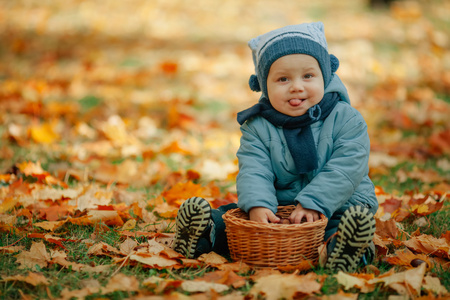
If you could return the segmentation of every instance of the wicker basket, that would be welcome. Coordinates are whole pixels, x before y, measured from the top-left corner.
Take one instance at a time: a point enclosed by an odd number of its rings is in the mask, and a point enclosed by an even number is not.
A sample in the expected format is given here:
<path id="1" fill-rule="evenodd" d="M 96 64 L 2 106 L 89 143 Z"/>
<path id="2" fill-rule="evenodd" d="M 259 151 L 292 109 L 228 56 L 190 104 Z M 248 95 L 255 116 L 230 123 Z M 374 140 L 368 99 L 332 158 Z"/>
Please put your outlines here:
<path id="1" fill-rule="evenodd" d="M 264 224 L 249 220 L 248 214 L 238 208 L 227 211 L 223 216 L 226 227 L 227 239 L 230 250 L 231 258 L 236 261 L 241 260 L 249 265 L 262 268 L 269 267 L 274 268 L 284 266 L 294 266 L 299 264 L 304 260 L 316 261 L 319 255 L 318 248 L 323 242 L 324 234 L 328 219 L 322 214 L 319 221 L 311 222 L 306 222 L 299 224 Z M 287 218 L 296 206 L 280 206 L 276 215 L 282 218 Z"/>

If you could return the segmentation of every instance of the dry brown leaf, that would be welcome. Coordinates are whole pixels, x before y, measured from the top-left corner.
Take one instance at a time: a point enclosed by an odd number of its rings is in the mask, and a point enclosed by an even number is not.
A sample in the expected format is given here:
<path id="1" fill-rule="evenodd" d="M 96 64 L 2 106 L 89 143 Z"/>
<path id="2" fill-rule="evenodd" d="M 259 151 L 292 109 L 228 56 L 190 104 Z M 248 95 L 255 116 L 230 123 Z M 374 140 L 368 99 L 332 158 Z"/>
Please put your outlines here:
<path id="1" fill-rule="evenodd" d="M 137 243 L 135 240 L 128 238 L 124 241 L 124 242 L 120 244 L 119 249 L 122 254 L 126 256 L 132 253 L 138 244 Z"/>
<path id="2" fill-rule="evenodd" d="M 416 268 L 412 269 L 401 272 L 390 274 L 386 276 L 382 275 L 376 278 L 367 281 L 371 284 L 382 283 L 386 286 L 392 287 L 397 290 L 397 292 L 406 294 L 411 295 L 420 295 L 420 292 L 422 285 L 427 266 L 426 264 L 421 264 Z M 404 289 L 400 288 L 404 286 Z"/>
<path id="3" fill-rule="evenodd" d="M 223 284 L 201 281 L 186 280 L 181 283 L 181 288 L 185 291 L 193 293 L 196 292 L 207 292 L 212 290 L 217 292 L 219 293 L 227 291 L 229 288 L 227 285 Z"/>
<path id="4" fill-rule="evenodd" d="M 102 287 L 102 293 L 104 294 L 111 293 L 117 291 L 128 291 L 133 292 L 138 290 L 139 288 L 139 282 L 135 276 L 127 276 L 121 273 L 117 273 L 119 274 L 114 275 L 107 284 L 104 289 Z"/>
<path id="5" fill-rule="evenodd" d="M 198 260 L 203 262 L 208 265 L 213 266 L 215 266 L 223 264 L 228 262 L 227 259 L 212 251 L 213 252 L 202 254 L 199 258 L 198 256 Z"/>
<path id="6" fill-rule="evenodd" d="M 162 268 L 173 267 L 177 265 L 179 263 L 175 260 L 169 259 L 159 256 L 147 256 L 143 254 L 133 254 L 128 258 L 132 261 L 140 262 L 146 266 L 156 268 Z"/>
<path id="7" fill-rule="evenodd" d="M 376 234 L 377 234 L 381 237 L 385 238 L 389 238 L 396 239 L 399 231 L 395 220 L 391 219 L 384 221 L 377 218 L 375 218 L 376 224 Z"/>
<path id="8" fill-rule="evenodd" d="M 29 268 L 35 271 L 36 265 L 41 268 L 45 268 L 50 260 L 50 255 L 49 255 L 43 242 L 38 242 L 40 243 L 33 242 L 31 246 L 29 251 L 24 251 L 16 255 L 18 264 L 20 264 L 19 269 Z"/>
<path id="9" fill-rule="evenodd" d="M 430 260 L 427 255 L 421 254 L 415 254 L 408 249 L 404 249 L 398 250 L 395 253 L 388 256 L 383 259 L 386 262 L 392 265 L 405 266 L 409 268 L 416 267 L 418 266 L 413 266 L 414 262 L 412 261 L 416 260 L 420 260 L 424 262 L 428 265 L 428 268 L 431 268 L 432 264 Z"/>
<path id="10" fill-rule="evenodd" d="M 408 240 L 403 242 L 405 246 L 409 248 L 414 251 L 428 255 L 438 256 L 446 259 L 450 259 L 450 243 L 444 238 L 439 239 L 434 237 L 430 235 L 418 235 L 420 236 L 415 236 Z"/>
<path id="11" fill-rule="evenodd" d="M 219 270 L 226 271 L 228 270 L 233 271 L 239 274 L 240 273 L 246 273 L 250 271 L 251 269 L 251 267 L 245 263 L 241 261 L 237 261 L 232 263 L 227 263 L 221 264 L 216 266 Z"/>
<path id="12" fill-rule="evenodd" d="M 67 218 L 66 220 L 58 221 L 46 221 L 34 223 L 33 226 L 39 227 L 45 229 L 43 230 L 53 231 L 58 228 L 65 224 L 67 222 Z"/>
<path id="13" fill-rule="evenodd" d="M 359 294 L 346 293 L 341 290 L 339 290 L 337 294 L 329 295 L 325 295 L 320 299 L 327 300 L 357 300 Z"/>
<path id="14" fill-rule="evenodd" d="M 10 276 L 6 277 L 2 277 L 2 281 L 23 281 L 32 285 L 35 286 L 42 284 L 43 285 L 49 285 L 49 283 L 47 279 L 44 275 L 39 273 L 30 272 L 26 275 L 28 276 L 20 275 Z"/>
<path id="15" fill-rule="evenodd" d="M 310 274 L 299 276 L 301 275 L 290 274 L 270 275 L 257 279 L 249 294 L 256 298 L 262 296 L 268 300 L 277 300 L 282 298 L 291 299 L 298 295 L 310 295 L 317 292 L 321 289 L 321 284 L 319 284 L 313 276 L 316 274 Z"/>
<path id="16" fill-rule="evenodd" d="M 120 217 L 117 211 L 111 210 L 90 210 L 88 213 L 90 224 L 87 225 L 92 225 L 99 222 L 102 222 L 109 226 L 122 226 L 124 223 L 122 219 Z"/>
<path id="17" fill-rule="evenodd" d="M 445 295 L 448 293 L 447 289 L 443 286 L 442 285 L 439 279 L 439 278 L 428 275 L 424 277 L 424 281 L 423 288 L 429 292 L 441 296 Z"/>
<path id="18" fill-rule="evenodd" d="M 119 254 L 119 251 L 115 248 L 106 243 L 102 242 L 100 242 L 90 247 L 87 252 L 88 255 L 102 255 Z"/>
<path id="19" fill-rule="evenodd" d="M 207 273 L 202 277 L 195 280 L 197 280 L 211 282 L 218 283 L 230 286 L 237 289 L 237 288 L 241 287 L 246 284 L 246 282 L 245 278 L 239 276 L 235 273 L 233 271 L 227 270 L 229 271 L 216 271 Z"/>
<path id="20" fill-rule="evenodd" d="M 367 276 L 361 277 L 357 275 L 359 274 L 352 274 L 352 275 L 339 271 L 338 274 L 334 275 L 334 276 L 337 280 L 339 284 L 343 285 L 344 289 L 348 290 L 352 288 L 357 288 L 363 293 L 368 293 L 374 290 L 375 288 L 375 284 L 372 284 L 368 283 L 368 279 Z M 372 277 L 373 279 L 373 274 Z"/>

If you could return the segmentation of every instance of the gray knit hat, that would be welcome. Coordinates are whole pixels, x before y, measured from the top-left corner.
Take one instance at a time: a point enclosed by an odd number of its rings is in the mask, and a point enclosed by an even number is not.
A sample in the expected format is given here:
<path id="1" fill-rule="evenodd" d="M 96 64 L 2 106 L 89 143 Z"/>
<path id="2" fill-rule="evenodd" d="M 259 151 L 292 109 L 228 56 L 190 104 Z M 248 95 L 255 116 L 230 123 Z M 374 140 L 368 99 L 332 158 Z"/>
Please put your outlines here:
<path id="1" fill-rule="evenodd" d="M 254 91 L 262 91 L 263 95 L 267 97 L 267 78 L 271 65 L 280 57 L 292 54 L 306 54 L 314 57 L 318 62 L 322 72 L 324 81 L 325 89 L 330 82 L 333 74 L 339 67 L 339 60 L 333 55 L 329 55 L 328 48 L 324 32 L 324 26 L 322 22 L 315 22 L 296 25 L 291 25 L 274 30 L 250 40 L 248 44 L 252 51 L 254 65 L 256 75 L 251 75 L 249 82 L 250 88 Z"/>

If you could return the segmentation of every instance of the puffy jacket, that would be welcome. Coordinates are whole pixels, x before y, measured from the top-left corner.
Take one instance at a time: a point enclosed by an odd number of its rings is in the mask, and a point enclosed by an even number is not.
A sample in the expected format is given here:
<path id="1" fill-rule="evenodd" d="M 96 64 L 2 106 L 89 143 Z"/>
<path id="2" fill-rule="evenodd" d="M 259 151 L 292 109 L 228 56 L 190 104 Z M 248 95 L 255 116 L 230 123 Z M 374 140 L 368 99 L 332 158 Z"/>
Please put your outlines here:
<path id="1" fill-rule="evenodd" d="M 356 202 L 373 208 L 378 206 L 373 184 L 368 175 L 368 161 L 370 150 L 370 143 L 367 131 L 367 125 L 361 114 L 350 105 L 346 91 L 336 75 L 334 79 L 325 92 L 336 91 L 341 94 L 341 99 L 327 118 L 311 125 L 312 130 L 317 149 L 318 159 L 318 168 L 310 173 L 298 175 L 294 162 L 287 145 L 282 128 L 273 125 L 262 117 L 258 116 L 246 121 L 241 127 L 242 134 L 240 147 L 237 153 L 239 164 L 239 172 L 237 178 L 238 206 L 247 212 L 254 207 L 266 207 L 276 213 L 278 205 L 288 205 L 300 203 L 304 208 L 315 210 L 323 214 L 328 218 L 351 198 Z"/>

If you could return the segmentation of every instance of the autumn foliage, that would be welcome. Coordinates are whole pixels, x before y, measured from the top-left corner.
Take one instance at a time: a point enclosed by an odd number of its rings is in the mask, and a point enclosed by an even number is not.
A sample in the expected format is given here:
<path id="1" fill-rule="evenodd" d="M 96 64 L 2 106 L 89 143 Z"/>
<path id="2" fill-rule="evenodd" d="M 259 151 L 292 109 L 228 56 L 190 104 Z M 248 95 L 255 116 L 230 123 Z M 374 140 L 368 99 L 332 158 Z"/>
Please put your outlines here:
<path id="1" fill-rule="evenodd" d="M 70 0 L 40 3 L 31 1 L 0 2 L 0 213 L 0 298 L 33 298 L 36 291 L 51 299 L 122 296 L 184 299 L 186 294 L 199 299 L 299 299 L 309 296 L 328 299 L 357 298 L 358 294 L 393 295 L 431 299 L 449 296 L 450 240 L 449 218 L 450 168 L 450 43 L 448 25 L 449 5 L 443 1 L 399 1 L 378 9 L 367 6 L 369 1 L 341 1 L 313 4 L 308 1 L 293 1 L 281 7 L 278 1 L 223 1 L 220 9 L 211 9 L 204 0 L 193 6 L 186 1 L 121 1 L 115 2 Z M 375 183 L 379 207 L 376 217 L 376 261 L 355 274 L 324 272 L 321 267 L 322 260 L 272 269 L 259 269 L 238 261 L 234 262 L 213 252 L 189 260 L 171 249 L 175 217 L 180 204 L 192 195 L 207 199 L 213 208 L 237 201 L 235 182 L 238 166 L 235 155 L 240 135 L 235 113 L 257 102 L 257 96 L 248 89 L 247 80 L 254 70 L 246 41 L 273 28 L 318 18 L 324 22 L 331 52 L 340 59 L 339 75 L 348 88 L 352 103 L 367 120 L 371 140 L 370 175 Z M 57 285 L 59 273 L 83 277 L 79 284 Z M 80 237 L 77 230 L 90 232 L 88 236 Z M 74 247 L 84 249 L 81 254 L 75 254 Z"/>

